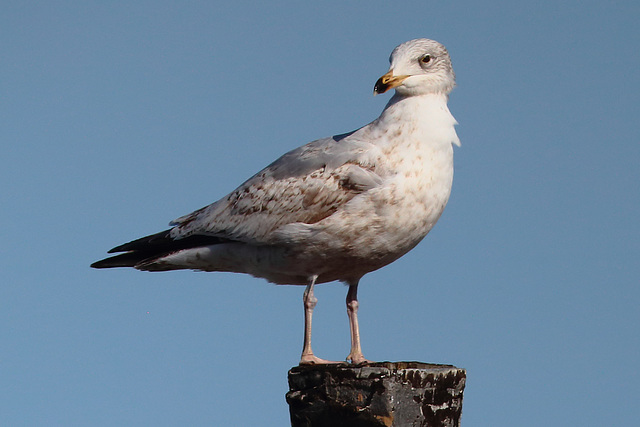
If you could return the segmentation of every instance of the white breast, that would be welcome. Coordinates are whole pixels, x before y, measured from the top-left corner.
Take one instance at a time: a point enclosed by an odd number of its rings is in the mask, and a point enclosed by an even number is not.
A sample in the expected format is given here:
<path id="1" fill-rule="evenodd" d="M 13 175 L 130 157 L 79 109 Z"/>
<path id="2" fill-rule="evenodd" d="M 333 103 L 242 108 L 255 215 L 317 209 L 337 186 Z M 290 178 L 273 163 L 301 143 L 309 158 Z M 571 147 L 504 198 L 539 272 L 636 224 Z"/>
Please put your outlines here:
<path id="1" fill-rule="evenodd" d="M 412 249 L 433 227 L 442 213 L 450 195 L 453 176 L 453 154 L 452 143 L 460 144 L 454 129 L 455 121 L 446 106 L 446 97 L 430 95 L 422 97 L 413 97 L 399 101 L 392 101 L 380 118 L 362 130 L 364 136 L 374 141 L 379 148 L 371 153 L 375 158 L 368 159 L 385 178 L 380 186 L 354 198 L 341 209 L 329 217 L 315 224 L 297 224 L 289 228 L 288 238 L 297 236 L 304 245 L 294 245 L 304 251 L 299 255 L 307 260 L 316 257 L 324 259 L 322 268 L 346 268 L 340 258 L 349 253 L 348 263 L 357 263 L 369 271 L 390 263 Z M 327 254 L 335 254 L 334 260 L 327 259 Z"/>

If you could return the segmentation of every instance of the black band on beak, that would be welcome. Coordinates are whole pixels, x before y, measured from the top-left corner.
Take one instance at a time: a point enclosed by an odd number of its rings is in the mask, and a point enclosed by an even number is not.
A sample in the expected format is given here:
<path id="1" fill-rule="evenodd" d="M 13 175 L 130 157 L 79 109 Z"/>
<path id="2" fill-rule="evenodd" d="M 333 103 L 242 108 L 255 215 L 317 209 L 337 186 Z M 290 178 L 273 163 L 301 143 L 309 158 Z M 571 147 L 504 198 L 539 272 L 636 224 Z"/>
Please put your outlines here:
<path id="1" fill-rule="evenodd" d="M 379 78 L 375 84 L 374 89 L 374 95 L 376 94 L 380 94 L 384 93 L 389 90 L 389 88 L 388 79 L 384 76 L 380 78 Z"/>

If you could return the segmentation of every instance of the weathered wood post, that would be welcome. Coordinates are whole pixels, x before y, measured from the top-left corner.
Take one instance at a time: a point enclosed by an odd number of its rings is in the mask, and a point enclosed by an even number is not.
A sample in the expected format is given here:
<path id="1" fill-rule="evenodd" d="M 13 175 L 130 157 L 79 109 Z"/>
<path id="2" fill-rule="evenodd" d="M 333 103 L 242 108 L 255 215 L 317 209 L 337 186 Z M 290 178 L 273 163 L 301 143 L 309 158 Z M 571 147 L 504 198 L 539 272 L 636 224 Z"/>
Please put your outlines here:
<path id="1" fill-rule="evenodd" d="M 331 365 L 312 365 L 294 367 L 288 373 L 290 391 L 285 395 L 289 406 L 292 427 L 319 427 L 420 426 L 424 427 L 459 426 L 466 375 L 466 371 L 450 365 L 436 365 L 417 362 L 381 362 L 354 366 L 345 364 Z"/>

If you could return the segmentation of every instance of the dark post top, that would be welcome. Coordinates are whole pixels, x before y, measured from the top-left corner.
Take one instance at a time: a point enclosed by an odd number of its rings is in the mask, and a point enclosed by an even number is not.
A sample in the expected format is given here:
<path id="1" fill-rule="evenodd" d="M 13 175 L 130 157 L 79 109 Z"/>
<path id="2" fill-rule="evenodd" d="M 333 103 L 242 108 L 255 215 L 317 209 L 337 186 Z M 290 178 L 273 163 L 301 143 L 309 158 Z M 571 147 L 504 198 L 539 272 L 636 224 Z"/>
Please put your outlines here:
<path id="1" fill-rule="evenodd" d="M 335 427 L 404 426 L 441 427 L 459 426 L 466 375 L 466 371 L 451 365 L 439 365 L 416 362 L 380 362 L 353 366 L 348 364 L 312 365 L 298 366 L 291 369 L 288 375 L 290 390 L 285 397 L 289 405 L 292 426 L 318 427 L 327 426 Z"/>

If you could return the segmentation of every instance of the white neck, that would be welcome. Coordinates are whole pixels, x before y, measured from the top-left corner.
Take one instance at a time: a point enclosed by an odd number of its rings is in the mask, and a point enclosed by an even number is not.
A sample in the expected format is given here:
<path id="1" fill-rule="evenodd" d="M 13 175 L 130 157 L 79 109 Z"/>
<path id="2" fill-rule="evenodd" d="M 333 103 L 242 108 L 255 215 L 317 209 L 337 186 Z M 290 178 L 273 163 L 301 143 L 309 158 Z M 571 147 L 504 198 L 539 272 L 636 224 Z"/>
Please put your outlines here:
<path id="1" fill-rule="evenodd" d="M 459 146 L 460 142 L 454 128 L 457 123 L 447 107 L 448 95 L 441 93 L 435 93 L 413 96 L 404 96 L 396 93 L 391 99 L 377 120 L 371 124 L 375 127 L 382 126 L 387 129 L 395 127 L 405 127 L 410 126 L 417 130 L 418 129 L 442 142 L 455 144 Z"/>

